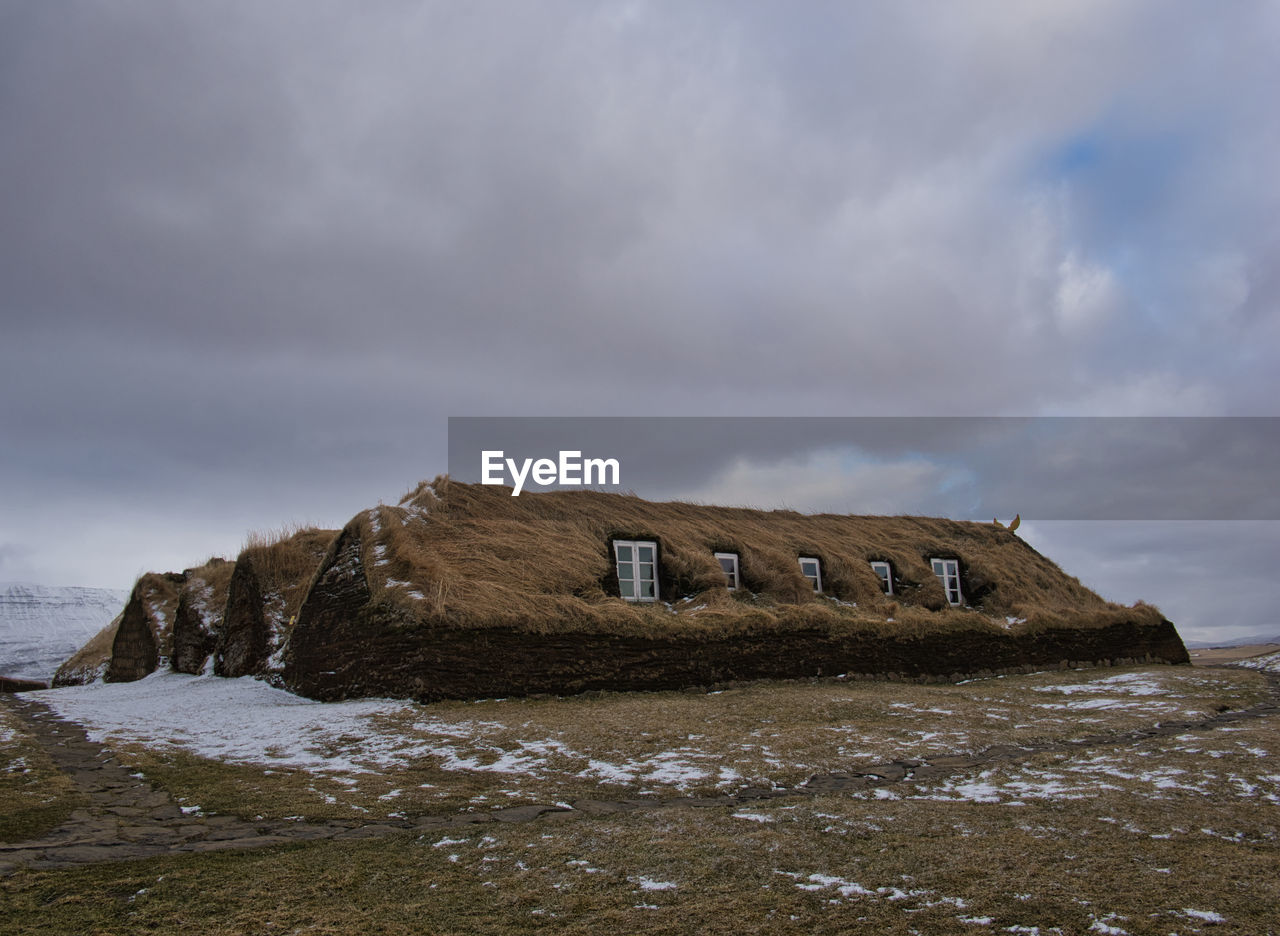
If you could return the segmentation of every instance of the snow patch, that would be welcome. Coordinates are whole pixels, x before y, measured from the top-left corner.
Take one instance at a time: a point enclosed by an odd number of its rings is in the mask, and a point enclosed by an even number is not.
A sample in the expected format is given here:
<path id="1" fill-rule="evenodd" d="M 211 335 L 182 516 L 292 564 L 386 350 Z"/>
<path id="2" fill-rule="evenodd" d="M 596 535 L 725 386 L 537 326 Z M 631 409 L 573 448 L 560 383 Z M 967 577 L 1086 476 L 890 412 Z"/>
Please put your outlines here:
<path id="1" fill-rule="evenodd" d="M 1226 917 L 1214 911 L 1204 911 L 1188 908 L 1183 908 L 1181 912 L 1185 915 L 1206 922 L 1219 923 L 1226 922 Z"/>
<path id="2" fill-rule="evenodd" d="M 236 679 L 158 672 L 132 683 L 98 683 L 32 693 L 32 697 L 48 704 L 59 716 L 81 723 L 91 741 L 135 743 L 158 749 L 181 749 L 200 756 L 235 763 L 275 767 L 293 767 L 317 773 L 365 773 L 402 764 L 405 758 L 425 754 L 424 743 L 380 730 L 373 720 L 375 716 L 400 713 L 413 705 L 399 700 L 368 699 L 339 702 L 319 702 L 296 696 L 247 676 Z"/>
<path id="3" fill-rule="evenodd" d="M 1058 693 L 1063 694 L 1113 692 L 1138 696 L 1161 695 L 1169 694 L 1169 690 L 1164 687 L 1149 673 L 1127 673 L 1108 677 L 1095 679 L 1080 683 L 1052 686 L 1033 687 L 1034 691 L 1045 693 Z"/>
<path id="4" fill-rule="evenodd" d="M 1110 925 L 1110 922 L 1118 917 L 1114 913 L 1103 919 L 1094 918 L 1089 928 L 1090 932 L 1097 932 L 1103 934 L 1103 936 L 1129 936 L 1126 930 Z"/>
<path id="5" fill-rule="evenodd" d="M 1233 663 L 1234 666 L 1265 672 L 1280 673 L 1280 651 L 1262 656 L 1251 658 Z"/>

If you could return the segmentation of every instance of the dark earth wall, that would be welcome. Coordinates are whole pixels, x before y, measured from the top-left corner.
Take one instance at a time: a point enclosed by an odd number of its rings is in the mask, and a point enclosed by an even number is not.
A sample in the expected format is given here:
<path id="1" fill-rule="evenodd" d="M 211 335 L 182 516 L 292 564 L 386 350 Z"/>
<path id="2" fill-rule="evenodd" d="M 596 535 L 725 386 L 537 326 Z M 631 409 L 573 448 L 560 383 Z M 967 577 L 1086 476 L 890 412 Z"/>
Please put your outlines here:
<path id="1" fill-rule="evenodd" d="M 173 634 L 173 652 L 170 664 L 175 671 L 190 674 L 199 674 L 216 645 L 217 635 L 207 627 L 200 614 L 194 607 L 191 593 L 185 589 L 180 598 L 176 613 Z"/>
<path id="2" fill-rule="evenodd" d="M 47 689 L 48 687 L 45 682 L 6 677 L 0 676 L 0 693 L 12 693 Z"/>
<path id="3" fill-rule="evenodd" d="M 153 613 L 153 608 L 163 615 L 172 614 L 179 592 L 186 580 L 186 573 L 146 573 L 137 581 L 123 612 L 112 644 L 111 655 L 104 677 L 106 682 L 125 682 L 140 679 L 156 670 L 162 656 L 167 658 L 171 651 L 171 622 L 158 620 Z"/>
<path id="4" fill-rule="evenodd" d="M 1189 657 L 1172 623 L 1123 622 L 1101 627 L 1048 629 L 1034 634 L 1009 634 L 985 630 L 940 632 L 923 636 L 833 633 L 819 627 L 801 627 L 762 634 L 726 636 L 674 635 L 657 639 L 601 633 L 542 634 L 530 629 L 423 628 L 403 619 L 393 606 L 372 605 L 361 562 L 358 533 L 342 532 L 302 608 L 286 654 L 284 683 L 293 692 L 321 700 L 380 695 L 427 701 L 540 694 L 569 694 L 592 690 L 670 690 L 746 680 L 862 674 L 915 679 L 938 679 L 1076 665 L 1140 662 L 1189 663 Z"/>
<path id="5" fill-rule="evenodd" d="M 217 676 L 234 677 L 255 674 L 263 669 L 267 653 L 268 636 L 263 607 L 263 599 L 257 574 L 250 559 L 243 554 L 237 561 L 231 578 L 222 626 L 216 640 L 214 671 Z"/>
<path id="6" fill-rule="evenodd" d="M 175 616 L 172 635 L 171 668 L 178 673 L 197 674 L 202 673 L 209 658 L 216 648 L 218 633 L 221 629 L 229 582 L 229 575 L 224 580 L 223 575 L 234 571 L 234 565 L 219 558 L 212 558 L 202 567 L 186 570 L 187 577 L 180 594 Z"/>
<path id="7" fill-rule="evenodd" d="M 148 591 L 144 582 L 141 578 L 136 584 L 125 607 L 112 646 L 111 657 L 103 679 L 108 682 L 126 682 L 140 679 L 154 671 L 158 664 L 159 649 L 154 630 L 154 623 L 146 606 Z"/>
<path id="8" fill-rule="evenodd" d="M 377 619 L 374 608 L 335 630 L 315 654 L 294 643 L 295 664 L 285 672 L 286 686 L 302 695 L 327 700 L 371 695 L 415 698 L 422 701 L 540 694 L 569 694 L 592 690 L 624 691 L 677 689 L 756 679 L 798 678 L 858 674 L 911 678 L 956 679 L 974 675 L 1027 671 L 1061 666 L 1145 662 L 1185 663 L 1186 654 L 1172 625 L 1119 624 L 1096 629 L 1047 631 L 1027 638 L 974 631 L 898 638 L 875 635 L 834 635 L 816 628 L 745 637 L 707 639 L 695 636 L 653 639 L 593 633 L 549 634 L 504 629 L 385 632 L 370 640 L 367 624 Z"/>

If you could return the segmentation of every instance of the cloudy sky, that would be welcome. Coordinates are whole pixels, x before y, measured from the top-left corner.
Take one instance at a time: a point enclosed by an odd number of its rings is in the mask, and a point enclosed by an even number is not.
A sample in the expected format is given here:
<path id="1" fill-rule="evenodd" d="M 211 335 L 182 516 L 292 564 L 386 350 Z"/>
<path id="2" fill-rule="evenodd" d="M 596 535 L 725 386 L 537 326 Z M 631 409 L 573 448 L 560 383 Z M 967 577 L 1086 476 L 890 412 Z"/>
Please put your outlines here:
<path id="1" fill-rule="evenodd" d="M 141 570 L 178 568 L 237 551 L 246 533 L 300 521 L 333 525 L 446 469 L 448 416 L 1271 416 L 1280 386 L 1280 110 L 1280 7 L 1268 2 L 808 3 L 189 2 L 0 0 L 0 580 L 126 587 Z M 1280 539 L 1275 520 L 1040 521 L 1029 515 L 1025 536 L 1108 598 L 1156 602 L 1190 637 L 1279 631 L 1272 607 Z M 777 466 L 747 462 L 687 484 L 687 496 L 732 502 L 765 501 Z M 758 505 L 851 510 L 838 466 L 808 457 L 794 493 Z"/>

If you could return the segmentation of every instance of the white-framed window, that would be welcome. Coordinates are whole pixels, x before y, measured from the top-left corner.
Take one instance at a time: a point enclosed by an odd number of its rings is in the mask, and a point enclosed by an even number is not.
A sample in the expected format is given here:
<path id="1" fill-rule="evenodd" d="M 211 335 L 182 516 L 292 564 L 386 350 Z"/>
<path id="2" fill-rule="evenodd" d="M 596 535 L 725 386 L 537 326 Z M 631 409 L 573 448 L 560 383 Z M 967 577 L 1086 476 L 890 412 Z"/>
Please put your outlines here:
<path id="1" fill-rule="evenodd" d="M 630 601 L 655 601 L 659 598 L 657 578 L 657 543 L 652 541 L 634 541 L 614 540 L 614 547 L 620 594 L 623 599 Z"/>
<path id="2" fill-rule="evenodd" d="M 737 553 L 730 553 L 718 552 L 714 554 L 725 576 L 727 590 L 736 590 L 740 585 L 739 568 L 739 558 Z"/>
<path id="3" fill-rule="evenodd" d="M 822 593 L 820 561 L 816 558 L 810 557 L 799 557 L 800 568 L 803 575 L 810 580 L 816 593 Z"/>
<path id="4" fill-rule="evenodd" d="M 876 560 L 878 561 L 870 561 L 870 565 L 873 571 L 879 577 L 881 584 L 881 588 L 884 593 L 889 595 L 893 595 L 892 578 L 892 569 L 889 562 Z"/>
<path id="5" fill-rule="evenodd" d="M 962 604 L 959 569 L 957 560 L 933 558 L 931 563 L 934 574 L 938 577 L 942 585 L 949 604 L 955 606 Z"/>

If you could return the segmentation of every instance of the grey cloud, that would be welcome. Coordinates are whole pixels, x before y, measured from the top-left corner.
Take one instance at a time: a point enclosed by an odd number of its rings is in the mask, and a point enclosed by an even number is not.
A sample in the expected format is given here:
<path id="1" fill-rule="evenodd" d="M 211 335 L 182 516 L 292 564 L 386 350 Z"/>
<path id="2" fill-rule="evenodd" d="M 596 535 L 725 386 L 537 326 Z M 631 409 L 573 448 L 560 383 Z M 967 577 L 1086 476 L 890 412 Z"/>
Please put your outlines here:
<path id="1" fill-rule="evenodd" d="M 1135 523 L 1077 522 L 1031 524 L 1020 534 L 1068 572 L 1110 600 L 1130 604 L 1140 599 L 1157 605 L 1188 640 L 1213 641 L 1275 633 L 1274 592 L 1267 584 L 1280 548 L 1280 522 L 1168 522 Z"/>
<path id="2" fill-rule="evenodd" d="M 1270 167 L 1280 128 L 1272 102 L 1280 24 L 1267 6 L 1151 2 L 862 6 L 843 4 L 543 4 L 135 3 L 8 4 L 0 13 L 0 313 L 3 317 L 0 432 L 31 449 L 0 461 L 8 495 L 45 489 L 43 478 L 130 499 L 214 474 L 227 493 L 278 489 L 331 502 L 343 487 L 404 486 L 443 467 L 446 415 L 766 415 L 1272 412 L 1276 391 L 1275 217 L 1279 192 Z M 1089 171 L 1064 172 L 1061 155 L 1082 138 L 1099 146 Z"/>

